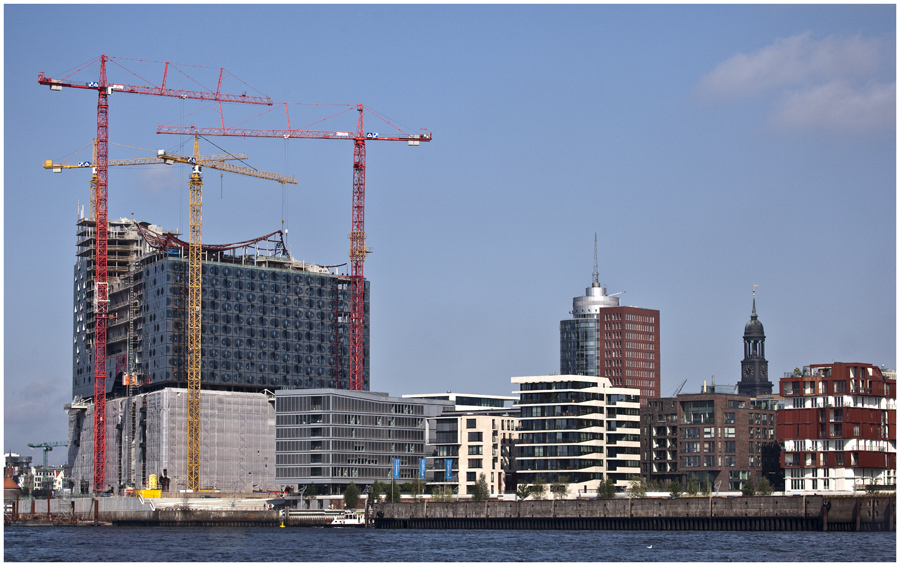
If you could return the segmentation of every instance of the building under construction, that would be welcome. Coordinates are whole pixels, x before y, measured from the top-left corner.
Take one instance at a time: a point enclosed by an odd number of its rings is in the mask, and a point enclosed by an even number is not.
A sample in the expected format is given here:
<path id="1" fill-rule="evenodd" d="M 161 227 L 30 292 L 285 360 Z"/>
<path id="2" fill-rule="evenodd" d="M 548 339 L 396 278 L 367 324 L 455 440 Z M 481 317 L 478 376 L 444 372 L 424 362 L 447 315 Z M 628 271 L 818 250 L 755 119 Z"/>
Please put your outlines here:
<path id="1" fill-rule="evenodd" d="M 349 277 L 337 274 L 337 268 L 304 263 L 289 257 L 279 231 L 255 239 L 228 245 L 203 245 L 200 477 L 203 487 L 242 491 L 274 487 L 274 390 L 290 388 L 350 388 L 349 358 L 350 318 Z M 106 443 L 106 489 L 146 488 L 154 474 L 164 486 L 175 490 L 176 477 L 186 478 L 187 424 L 187 354 L 188 244 L 178 238 L 179 234 L 148 223 L 122 219 L 108 222 L 108 293 Z M 93 445 L 93 375 L 95 230 L 93 219 L 80 218 L 77 223 L 77 250 L 74 285 L 73 402 L 65 407 L 69 414 L 69 459 L 75 491 L 90 491 Z M 366 280 L 364 299 L 363 390 L 369 390 L 369 284 Z"/>

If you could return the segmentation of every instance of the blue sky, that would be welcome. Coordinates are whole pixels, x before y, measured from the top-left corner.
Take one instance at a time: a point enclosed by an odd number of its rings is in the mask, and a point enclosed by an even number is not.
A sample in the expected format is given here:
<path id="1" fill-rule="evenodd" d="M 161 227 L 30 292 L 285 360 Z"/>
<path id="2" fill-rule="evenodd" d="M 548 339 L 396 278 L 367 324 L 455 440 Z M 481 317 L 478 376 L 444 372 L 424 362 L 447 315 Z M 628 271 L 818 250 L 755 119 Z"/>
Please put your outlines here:
<path id="1" fill-rule="evenodd" d="M 720 385 L 739 381 L 743 326 L 749 318 L 754 283 L 772 378 L 811 362 L 858 361 L 896 367 L 896 15 L 894 6 L 655 6 L 164 5 L 4 5 L 4 450 L 31 453 L 25 445 L 67 439 L 64 403 L 71 401 L 72 289 L 77 204 L 89 201 L 87 170 L 55 175 L 40 168 L 43 160 L 90 159 L 88 145 L 96 132 L 96 94 L 72 89 L 54 93 L 36 83 L 39 71 L 60 78 L 103 54 L 124 58 L 108 69 L 110 81 L 140 85 L 138 75 L 158 84 L 164 61 L 228 69 L 222 91 L 264 93 L 277 102 L 362 104 L 411 132 L 428 127 L 435 139 L 414 149 L 400 143 L 368 143 L 366 229 L 371 253 L 364 269 L 372 284 L 372 389 L 395 395 L 444 391 L 510 394 L 510 377 L 559 372 L 559 324 L 591 281 L 594 232 L 598 236 L 600 279 L 611 292 L 626 291 L 621 303 L 660 310 L 662 391 L 669 394 L 684 378 L 693 392 L 714 375 Z M 352 144 L 343 141 L 218 138 L 200 142 L 202 153 L 246 152 L 257 169 L 295 175 L 300 183 L 285 190 L 264 180 L 206 173 L 204 190 L 204 243 L 246 240 L 286 225 L 293 256 L 327 265 L 344 263 L 349 249 Z M 110 99 L 110 158 L 142 157 L 159 148 L 188 152 L 181 136 L 155 135 L 157 124 L 217 126 L 222 118 L 201 102 L 116 93 Z M 187 232 L 187 168 L 119 167 L 109 173 L 110 218 L 134 217 Z M 224 108 L 225 125 L 284 128 L 283 114 L 235 104 Z M 291 105 L 292 126 L 312 124 L 341 107 Z M 314 126 L 334 130 L 354 129 L 353 111 Z M 215 69 L 180 67 L 207 86 L 215 82 Z M 367 112 L 367 129 L 387 133 L 392 129 Z M 172 88 L 196 88 L 184 74 L 169 77 Z M 97 80 L 96 63 L 72 79 Z M 56 450 L 50 462 L 62 463 L 64 451 Z"/>

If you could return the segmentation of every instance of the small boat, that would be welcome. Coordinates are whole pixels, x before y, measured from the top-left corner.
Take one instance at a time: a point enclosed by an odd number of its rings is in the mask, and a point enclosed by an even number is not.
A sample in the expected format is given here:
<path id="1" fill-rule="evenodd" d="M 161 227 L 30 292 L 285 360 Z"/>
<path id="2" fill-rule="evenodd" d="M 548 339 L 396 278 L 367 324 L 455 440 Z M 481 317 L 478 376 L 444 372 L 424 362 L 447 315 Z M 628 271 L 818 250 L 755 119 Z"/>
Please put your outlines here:
<path id="1" fill-rule="evenodd" d="M 354 527 L 358 528 L 365 527 L 365 519 L 364 512 L 355 511 L 343 512 L 340 516 L 336 517 L 324 525 L 326 527 Z"/>

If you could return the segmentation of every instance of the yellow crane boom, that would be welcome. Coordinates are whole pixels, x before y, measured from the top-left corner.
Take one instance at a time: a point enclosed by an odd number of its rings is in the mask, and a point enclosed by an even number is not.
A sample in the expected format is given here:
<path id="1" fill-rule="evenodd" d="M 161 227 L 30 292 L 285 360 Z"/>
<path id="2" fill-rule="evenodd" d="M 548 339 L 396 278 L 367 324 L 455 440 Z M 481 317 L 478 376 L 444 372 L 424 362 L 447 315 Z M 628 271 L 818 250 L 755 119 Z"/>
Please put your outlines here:
<path id="1" fill-rule="evenodd" d="M 96 220 L 96 207 L 94 186 L 96 182 L 96 140 L 93 141 L 94 147 L 92 161 L 82 161 L 75 164 L 67 163 L 55 163 L 51 160 L 45 160 L 43 168 L 51 170 L 55 173 L 61 173 L 63 169 L 94 168 L 91 183 L 91 218 Z M 108 166 L 151 165 L 158 164 L 171 164 L 171 161 L 165 161 L 158 156 L 156 157 L 123 159 L 119 160 L 110 160 Z M 248 158 L 244 153 L 228 154 L 196 156 L 197 162 L 209 166 L 232 159 L 242 160 Z"/>
<path id="2" fill-rule="evenodd" d="M 164 160 L 159 157 L 151 157 L 147 158 L 138 158 L 115 160 L 109 160 L 109 166 L 147 165 L 158 164 L 167 164 Z M 83 161 L 76 164 L 64 163 L 55 163 L 51 160 L 46 160 L 43 165 L 43 168 L 50 169 L 55 173 L 60 173 L 64 169 L 85 168 L 96 167 L 96 162 L 91 162 Z M 244 153 L 236 154 L 206 155 L 200 156 L 198 161 L 202 164 L 221 162 L 234 159 L 242 160 L 248 158 Z"/>

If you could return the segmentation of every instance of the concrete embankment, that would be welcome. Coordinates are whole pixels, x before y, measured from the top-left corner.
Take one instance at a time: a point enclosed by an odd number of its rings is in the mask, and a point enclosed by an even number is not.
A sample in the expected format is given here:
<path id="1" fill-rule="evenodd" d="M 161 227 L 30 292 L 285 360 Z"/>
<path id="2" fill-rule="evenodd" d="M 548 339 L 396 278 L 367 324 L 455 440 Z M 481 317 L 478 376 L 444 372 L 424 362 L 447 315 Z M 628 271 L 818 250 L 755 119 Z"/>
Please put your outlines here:
<path id="1" fill-rule="evenodd" d="M 39 526 L 74 525 L 83 526 L 162 526 L 242 527 L 315 526 L 323 526 L 341 511 L 324 509 L 312 510 L 284 509 L 279 499 L 263 499 L 257 498 L 235 499 L 210 498 L 146 499 L 127 497 L 103 497 L 99 498 L 81 498 L 66 500 L 33 500 L 8 502 L 5 520 L 6 525 Z"/>
<path id="2" fill-rule="evenodd" d="M 690 497 L 670 499 L 554 500 L 506 502 L 502 501 L 441 503 L 421 501 L 413 503 L 374 504 L 374 527 L 388 529 L 573 529 L 602 530 L 745 530 L 768 531 L 802 530 L 807 531 L 895 531 L 896 504 L 894 497 L 838 497 L 808 496 L 792 497 L 769 496 L 765 497 Z"/>

